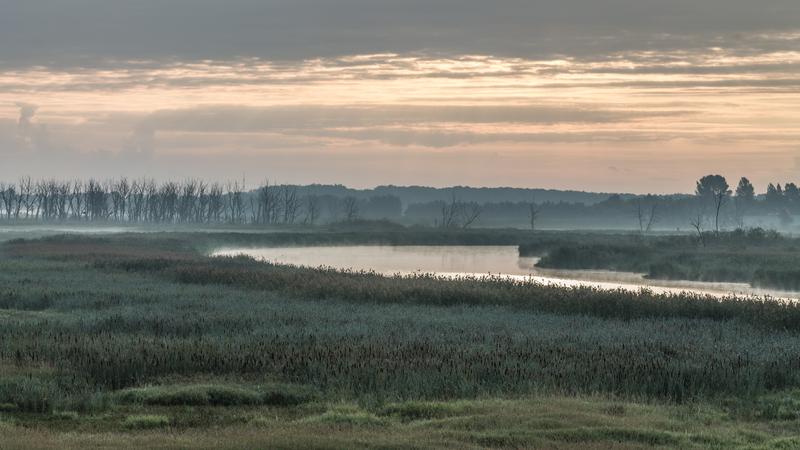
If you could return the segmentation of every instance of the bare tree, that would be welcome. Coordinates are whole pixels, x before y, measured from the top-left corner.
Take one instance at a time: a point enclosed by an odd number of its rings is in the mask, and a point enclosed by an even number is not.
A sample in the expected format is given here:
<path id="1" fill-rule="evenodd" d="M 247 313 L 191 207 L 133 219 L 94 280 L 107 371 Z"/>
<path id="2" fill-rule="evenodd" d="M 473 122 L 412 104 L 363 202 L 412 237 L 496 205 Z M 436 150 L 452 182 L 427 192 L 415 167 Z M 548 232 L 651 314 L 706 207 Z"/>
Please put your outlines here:
<path id="1" fill-rule="evenodd" d="M 449 202 L 441 202 L 440 207 L 440 219 L 437 225 L 443 228 L 455 228 L 459 227 L 465 229 L 474 224 L 479 218 L 483 212 L 483 207 L 476 202 L 464 202 L 458 199 L 455 193 L 451 193 L 451 197 Z"/>
<path id="2" fill-rule="evenodd" d="M 528 207 L 530 226 L 532 231 L 535 231 L 537 222 L 542 209 L 536 202 L 534 197 L 531 202 L 528 203 Z"/>
<path id="3" fill-rule="evenodd" d="M 176 182 L 169 181 L 164 183 L 163 183 L 157 194 L 159 203 L 158 217 L 160 222 L 170 223 L 174 223 L 177 217 L 180 188 Z"/>
<path id="4" fill-rule="evenodd" d="M 483 211 L 483 207 L 476 202 L 470 202 L 468 203 L 462 203 L 459 208 L 461 223 L 461 228 L 466 229 L 470 227 L 474 222 L 478 220 L 481 215 Z"/>
<path id="5" fill-rule="evenodd" d="M 243 187 L 237 182 L 228 184 L 227 201 L 228 216 L 230 223 L 239 224 L 244 222 L 245 213 L 244 208 L 245 208 L 243 196 Z"/>
<path id="6" fill-rule="evenodd" d="M 129 198 L 129 221 L 136 222 L 144 221 L 143 215 L 146 209 L 146 188 L 147 182 L 143 179 L 141 180 L 134 180 L 131 184 Z"/>
<path id="7" fill-rule="evenodd" d="M 71 195 L 71 182 L 63 182 L 57 184 L 57 199 L 56 206 L 58 219 L 62 221 L 68 219 L 70 211 Z"/>
<path id="8" fill-rule="evenodd" d="M 209 195 L 207 214 L 207 222 L 220 222 L 223 214 L 225 206 L 223 188 L 219 183 L 213 183 L 209 189 Z"/>
<path id="9" fill-rule="evenodd" d="M 653 202 L 648 206 L 645 205 L 641 199 L 636 199 L 635 204 L 635 210 L 640 234 L 643 235 L 648 233 L 651 231 L 657 220 L 657 203 Z"/>
<path id="10" fill-rule="evenodd" d="M 32 179 L 29 177 L 22 177 L 19 183 L 19 189 L 20 201 L 19 206 L 24 206 L 25 210 L 25 218 L 28 219 L 32 216 L 34 204 L 34 185 Z M 18 209 L 16 216 L 19 217 L 19 211 Z"/>
<path id="11" fill-rule="evenodd" d="M 452 192 L 450 202 L 441 202 L 440 215 L 441 213 L 439 226 L 443 228 L 450 228 L 456 226 L 456 222 L 459 214 L 460 202 L 454 193 Z"/>
<path id="12" fill-rule="evenodd" d="M 704 248 L 706 245 L 705 237 L 703 229 L 704 217 L 702 211 L 698 211 L 698 213 L 690 219 L 690 224 L 695 230 L 698 235 L 699 241 Z"/>
<path id="13" fill-rule="evenodd" d="M 199 184 L 197 180 L 189 179 L 184 182 L 180 189 L 180 194 L 177 206 L 177 220 L 180 222 L 190 222 L 195 216 L 197 201 L 197 193 Z"/>
<path id="14" fill-rule="evenodd" d="M 41 217 L 46 220 L 48 218 L 47 213 L 49 205 L 48 189 L 47 182 L 40 180 L 34 184 L 34 195 L 36 206 L 34 217 L 37 219 Z"/>
<path id="15" fill-rule="evenodd" d="M 143 220 L 150 222 L 159 222 L 161 219 L 160 215 L 161 207 L 161 198 L 158 186 L 155 180 L 151 179 L 146 181 L 146 184 L 144 190 L 145 194 L 146 216 Z"/>
<path id="16" fill-rule="evenodd" d="M 730 194 L 730 190 L 726 191 L 716 192 L 714 199 L 715 207 L 715 230 L 718 234 L 720 230 L 720 214 L 721 210 L 724 205 Z"/>
<path id="17" fill-rule="evenodd" d="M 356 221 L 359 217 L 359 206 L 358 201 L 354 196 L 349 196 L 344 198 L 342 203 L 345 221 L 350 222 Z"/>
<path id="18" fill-rule="evenodd" d="M 82 181 L 76 179 L 72 184 L 69 202 L 70 217 L 76 220 L 81 220 L 84 215 L 84 210 L 83 212 L 85 197 L 83 190 L 84 185 Z"/>
<path id="19" fill-rule="evenodd" d="M 254 223 L 267 224 L 274 223 L 277 219 L 278 196 L 276 192 L 277 188 L 269 183 L 268 179 L 263 185 L 258 188 L 254 207 L 251 213 L 254 217 Z"/>
<path id="20" fill-rule="evenodd" d="M 300 205 L 298 198 L 296 186 L 284 185 L 281 188 L 281 206 L 283 214 L 283 224 L 291 224 L 295 222 Z"/>
<path id="21" fill-rule="evenodd" d="M 203 223 L 205 220 L 206 214 L 209 204 L 209 196 L 207 190 L 208 186 L 207 182 L 200 180 L 197 185 L 197 201 L 194 212 L 194 216 L 193 221 L 196 223 Z"/>
<path id="22" fill-rule="evenodd" d="M 305 211 L 305 216 L 304 223 L 311 225 L 315 225 L 319 217 L 320 213 L 320 200 L 318 196 L 313 194 L 310 194 L 305 197 L 304 201 Z"/>
<path id="23" fill-rule="evenodd" d="M 14 211 L 16 205 L 18 201 L 15 184 L 8 184 L 0 183 L 0 200 L 2 203 L 3 208 L 2 210 L 5 214 L 7 219 L 10 220 Z"/>
<path id="24" fill-rule="evenodd" d="M 114 218 L 119 221 L 126 220 L 127 216 L 128 201 L 131 194 L 131 186 L 127 179 L 123 177 L 118 180 L 119 181 L 109 183 L 111 192 L 112 209 Z"/>

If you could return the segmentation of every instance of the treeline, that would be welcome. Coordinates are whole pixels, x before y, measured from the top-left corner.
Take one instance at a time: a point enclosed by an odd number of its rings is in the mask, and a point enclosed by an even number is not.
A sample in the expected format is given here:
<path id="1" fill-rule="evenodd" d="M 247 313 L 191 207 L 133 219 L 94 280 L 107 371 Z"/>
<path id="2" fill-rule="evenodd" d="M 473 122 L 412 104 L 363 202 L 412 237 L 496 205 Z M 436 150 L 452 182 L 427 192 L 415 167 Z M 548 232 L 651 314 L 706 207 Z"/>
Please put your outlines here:
<path id="1" fill-rule="evenodd" d="M 790 229 L 794 224 L 796 215 L 800 214 L 800 190 L 795 183 L 769 184 L 765 192 L 758 194 L 750 181 L 743 176 L 735 187 L 729 185 L 727 180 L 719 175 L 708 175 L 697 181 L 694 194 L 660 195 L 643 195 L 635 196 L 614 194 L 602 201 L 590 204 L 546 201 L 542 202 L 533 197 L 527 201 L 481 203 L 482 214 L 476 222 L 477 226 L 510 226 L 530 228 L 594 228 L 635 230 L 644 233 L 658 229 L 679 229 L 697 232 L 756 227 Z M 440 200 L 409 205 L 404 214 L 404 219 L 407 223 L 434 224 L 444 203 Z"/>
<path id="2" fill-rule="evenodd" d="M 447 199 L 406 203 L 397 195 L 386 194 L 386 190 L 358 191 L 325 187 L 263 183 L 254 189 L 246 189 L 244 182 L 217 183 L 195 180 L 157 182 L 151 179 L 77 180 L 71 181 L 22 179 L 11 183 L 0 183 L 0 220 L 24 222 L 64 222 L 69 221 L 162 224 L 304 224 L 309 225 L 366 220 L 387 220 L 403 224 L 445 228 L 498 227 L 567 229 L 572 228 L 623 229 L 646 233 L 655 229 L 705 231 L 754 227 L 792 229 L 796 215 L 800 214 L 800 190 L 795 183 L 770 184 L 760 196 L 746 177 L 733 189 L 721 175 L 709 175 L 698 180 L 694 195 L 641 195 L 613 194 L 600 201 L 589 203 L 542 201 L 533 196 L 529 200 L 480 202 L 462 188 L 452 188 Z"/>
<path id="3" fill-rule="evenodd" d="M 0 218 L 10 221 L 38 222 L 71 221 L 164 224 L 316 224 L 325 221 L 353 221 L 363 218 L 395 218 L 401 216 L 402 206 L 399 199 L 389 196 L 377 196 L 362 200 L 351 196 L 341 198 L 328 195 L 300 194 L 299 186 L 264 183 L 254 190 L 246 191 L 244 183 L 211 183 L 201 180 L 194 180 L 157 182 L 152 179 L 120 179 L 100 181 L 93 179 L 86 181 L 41 180 L 35 181 L 28 176 L 15 183 L 0 183 Z"/>

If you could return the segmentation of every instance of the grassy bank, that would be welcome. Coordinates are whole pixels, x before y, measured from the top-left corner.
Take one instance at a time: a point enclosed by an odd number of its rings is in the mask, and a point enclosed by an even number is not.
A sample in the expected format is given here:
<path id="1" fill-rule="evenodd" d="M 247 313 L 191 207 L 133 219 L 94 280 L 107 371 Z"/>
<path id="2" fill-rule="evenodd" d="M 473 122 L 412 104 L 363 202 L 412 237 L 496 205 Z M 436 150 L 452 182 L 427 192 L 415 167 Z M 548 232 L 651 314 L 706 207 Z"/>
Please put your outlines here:
<path id="1" fill-rule="evenodd" d="M 443 280 L 434 277 L 384 278 L 377 275 L 275 266 L 244 258 L 207 258 L 203 249 L 272 239 L 325 240 L 332 236 L 251 237 L 238 233 L 199 238 L 190 233 L 62 237 L 4 243 L 0 248 L 0 426 L 15 448 L 142 446 L 160 448 L 258 448 L 268 444 L 288 448 L 414 447 L 513 447 L 538 446 L 572 448 L 709 446 L 781 448 L 798 431 L 800 372 L 800 313 L 797 306 L 757 301 L 559 288 L 505 281 Z"/>
<path id="2" fill-rule="evenodd" d="M 301 408 L 215 408 L 177 407 L 157 409 L 120 408 L 99 418 L 84 415 L 60 414 L 47 419 L 46 425 L 28 426 L 24 420 L 5 418 L 0 422 L 4 445 L 15 449 L 151 448 L 156 449 L 251 449 L 274 448 L 284 449 L 421 448 L 544 448 L 567 449 L 719 448 L 776 449 L 797 448 L 798 421 L 785 418 L 754 417 L 732 414 L 726 410 L 708 405 L 676 406 L 640 403 L 591 397 L 575 398 L 541 396 L 535 398 L 511 400 L 490 399 L 443 402 L 400 402 L 373 408 L 345 402 L 311 404 Z"/>
<path id="3" fill-rule="evenodd" d="M 545 245 L 539 242 L 524 243 L 520 247 L 521 255 L 544 255 L 538 266 L 549 268 L 570 269 L 600 269 L 643 273 L 654 279 L 689 280 L 719 282 L 745 282 L 753 286 L 789 290 L 800 290 L 800 240 L 757 229 L 725 233 L 706 233 L 701 241 L 697 236 L 672 236 L 629 238 L 625 242 L 615 238 L 599 237 L 593 241 L 568 240 L 564 242 L 551 241 Z"/>

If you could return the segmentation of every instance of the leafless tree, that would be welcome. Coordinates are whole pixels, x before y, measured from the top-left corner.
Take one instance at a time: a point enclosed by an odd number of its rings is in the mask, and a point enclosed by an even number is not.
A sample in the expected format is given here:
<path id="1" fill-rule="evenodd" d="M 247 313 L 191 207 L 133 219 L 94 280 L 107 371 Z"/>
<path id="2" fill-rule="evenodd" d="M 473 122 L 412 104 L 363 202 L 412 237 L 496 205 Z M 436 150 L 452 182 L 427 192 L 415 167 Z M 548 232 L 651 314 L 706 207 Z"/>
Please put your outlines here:
<path id="1" fill-rule="evenodd" d="M 10 184 L 0 183 L 0 201 L 2 201 L 2 212 L 4 212 L 6 216 L 7 220 L 10 220 L 17 204 L 18 200 L 17 196 L 16 187 L 14 184 Z"/>
<path id="2" fill-rule="evenodd" d="M 171 181 L 167 181 L 162 184 L 157 194 L 160 207 L 158 213 L 158 221 L 164 223 L 175 223 L 177 217 L 179 197 L 180 188 L 178 184 Z"/>
<path id="3" fill-rule="evenodd" d="M 84 217 L 84 206 L 85 196 L 83 190 L 84 183 L 79 180 L 74 180 L 72 185 L 69 202 L 70 215 L 73 219 L 80 220 Z"/>
<path id="4" fill-rule="evenodd" d="M 730 190 L 727 191 L 717 192 L 714 197 L 715 209 L 715 230 L 718 234 L 720 230 L 720 213 L 722 208 L 728 199 L 730 194 Z"/>
<path id="5" fill-rule="evenodd" d="M 343 210 L 345 221 L 350 222 L 356 221 L 359 217 L 359 206 L 358 201 L 354 196 L 349 196 L 344 198 L 342 202 Z"/>
<path id="6" fill-rule="evenodd" d="M 88 220 L 92 221 L 105 220 L 108 216 L 108 201 L 105 187 L 99 182 L 93 179 L 90 179 L 86 186 L 86 208 Z"/>
<path id="7" fill-rule="evenodd" d="M 206 212 L 208 208 L 209 204 L 208 185 L 205 181 L 199 180 L 197 186 L 197 203 L 194 212 L 194 216 L 193 221 L 196 223 L 205 223 Z"/>
<path id="8" fill-rule="evenodd" d="M 537 222 L 542 209 L 540 205 L 536 204 L 535 197 L 528 205 L 529 218 L 530 222 L 531 231 L 535 231 Z"/>
<path id="9" fill-rule="evenodd" d="M 648 208 L 641 199 L 636 199 L 635 204 L 635 210 L 640 234 L 644 235 L 650 232 L 657 221 L 657 205 L 654 201 Z"/>
<path id="10" fill-rule="evenodd" d="M 454 192 L 452 194 L 449 202 L 441 202 L 440 207 L 440 219 L 437 225 L 443 228 L 455 228 L 459 227 L 465 229 L 474 224 L 479 218 L 483 212 L 483 207 L 476 202 L 464 202 L 458 199 Z"/>
<path id="11" fill-rule="evenodd" d="M 459 215 L 460 203 L 455 194 L 456 193 L 452 193 L 450 202 L 442 202 L 440 210 L 440 219 L 439 226 L 443 228 L 451 228 L 456 226 L 456 222 Z"/>
<path id="12" fill-rule="evenodd" d="M 218 182 L 211 185 L 209 192 L 209 201 L 207 215 L 207 221 L 220 222 L 223 214 L 225 206 L 223 188 Z"/>
<path id="13" fill-rule="evenodd" d="M 160 211 L 161 213 L 161 202 L 162 204 L 160 189 L 158 185 L 154 179 L 149 179 L 145 188 L 145 194 L 146 214 L 145 221 L 155 223 L 161 221 Z"/>
<path id="14" fill-rule="evenodd" d="M 276 212 L 277 208 L 277 196 L 276 187 L 267 180 L 258 188 L 256 197 L 251 199 L 252 204 L 251 206 L 253 219 L 253 223 L 266 224 L 274 223 L 277 216 Z"/>
<path id="15" fill-rule="evenodd" d="M 71 182 L 62 182 L 57 184 L 57 200 L 56 204 L 58 219 L 62 221 L 68 219 L 70 211 L 71 195 Z"/>
<path id="16" fill-rule="evenodd" d="M 471 202 L 467 203 L 462 203 L 459 208 L 460 217 L 461 221 L 461 228 L 466 229 L 473 225 L 475 221 L 477 221 L 481 215 L 483 211 L 482 206 L 476 202 Z"/>
<path id="17" fill-rule="evenodd" d="M 698 235 L 698 238 L 702 246 L 705 247 L 706 245 L 705 237 L 703 229 L 704 221 L 704 216 L 702 211 L 698 211 L 696 215 L 691 218 L 690 224 L 695 230 Z"/>
<path id="18" fill-rule="evenodd" d="M 177 220 L 182 223 L 190 222 L 194 219 L 197 201 L 196 197 L 199 184 L 197 180 L 189 179 L 184 182 L 180 189 L 180 194 L 177 206 Z"/>
<path id="19" fill-rule="evenodd" d="M 129 198 L 129 220 L 133 222 L 140 222 L 144 220 L 143 216 L 146 209 L 146 191 L 147 181 L 143 179 L 141 180 L 134 180 L 131 184 Z"/>
<path id="20" fill-rule="evenodd" d="M 243 187 L 238 182 L 228 183 L 227 193 L 226 197 L 227 201 L 228 218 L 231 223 L 240 224 L 244 222 L 245 212 L 245 207 L 243 195 Z"/>
<path id="21" fill-rule="evenodd" d="M 320 213 L 320 200 L 318 196 L 313 194 L 309 194 L 304 198 L 305 216 L 304 223 L 311 225 L 315 225 L 319 217 Z"/>
<path id="22" fill-rule="evenodd" d="M 283 223 L 287 224 L 291 224 L 295 222 L 300 205 L 298 198 L 296 186 L 284 185 L 281 188 L 281 204 L 283 215 Z"/>
<path id="23" fill-rule="evenodd" d="M 24 206 L 25 210 L 25 218 L 31 218 L 33 213 L 34 203 L 34 183 L 30 177 L 22 177 L 19 183 L 20 206 Z M 17 217 L 19 217 L 19 213 L 17 213 Z"/>
<path id="24" fill-rule="evenodd" d="M 34 195 L 36 206 L 34 217 L 37 219 L 41 218 L 47 219 L 48 201 L 48 189 L 47 182 L 43 180 L 38 180 L 34 185 Z"/>
<path id="25" fill-rule="evenodd" d="M 125 220 L 127 217 L 127 211 L 128 203 L 131 192 L 131 186 L 127 179 L 123 177 L 118 180 L 118 181 L 110 183 L 112 205 L 113 215 L 116 220 Z"/>

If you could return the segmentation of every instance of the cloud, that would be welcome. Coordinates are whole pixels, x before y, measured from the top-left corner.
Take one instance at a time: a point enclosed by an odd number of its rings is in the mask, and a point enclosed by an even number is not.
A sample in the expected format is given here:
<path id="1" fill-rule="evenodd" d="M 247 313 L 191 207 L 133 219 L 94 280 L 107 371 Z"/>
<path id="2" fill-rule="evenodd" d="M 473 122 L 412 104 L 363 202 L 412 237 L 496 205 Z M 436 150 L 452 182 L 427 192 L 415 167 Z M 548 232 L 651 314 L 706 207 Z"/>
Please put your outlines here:
<path id="1" fill-rule="evenodd" d="M 734 43 L 742 32 L 790 37 L 800 22 L 800 4 L 795 0 L 576 0 L 401 0 L 231 0 L 224 2 L 213 0 L 43 0 L 6 0 L 0 3 L 0 42 L 9 43 L 0 49 L 0 61 L 10 65 L 31 64 L 86 65 L 105 59 L 227 59 L 233 56 L 257 56 L 275 60 L 297 60 L 321 56 L 431 50 L 451 54 L 475 53 L 532 57 L 557 54 L 588 55 L 635 49 L 699 48 Z"/>
<path id="2" fill-rule="evenodd" d="M 390 105 L 344 106 L 313 105 L 261 107 L 248 107 L 232 105 L 156 111 L 142 121 L 150 127 L 161 130 L 220 132 L 247 132 L 293 130 L 315 130 L 342 127 L 357 127 L 402 126 L 416 124 L 434 125 L 438 123 L 483 124 L 512 123 L 535 124 L 575 123 L 601 123 L 622 122 L 638 119 L 689 114 L 689 111 L 665 111 L 609 110 L 577 106 L 501 105 L 442 106 L 420 105 Z"/>
<path id="3" fill-rule="evenodd" d="M 35 114 L 38 106 L 22 102 L 17 102 L 16 105 L 19 109 L 19 113 L 18 126 L 22 129 L 28 129 L 31 125 L 31 120 Z"/>
<path id="4" fill-rule="evenodd" d="M 33 126 L 32 120 L 39 106 L 22 102 L 16 102 L 15 104 L 19 109 L 19 117 L 17 123 L 16 150 L 22 150 L 22 151 L 34 149 L 38 150 L 38 146 L 46 142 L 46 128 Z"/>
<path id="5" fill-rule="evenodd" d="M 139 139 L 145 137 L 148 148 L 152 148 L 155 132 L 179 134 L 186 140 L 188 134 L 201 133 L 207 140 L 210 132 L 226 135 L 245 134 L 269 134 L 273 140 L 278 136 L 302 138 L 320 145 L 336 140 L 375 142 L 395 146 L 416 146 L 441 148 L 464 144 L 495 142 L 563 142 L 613 140 L 651 140 L 664 134 L 652 136 L 643 133 L 635 134 L 628 131 L 612 132 L 596 129 L 599 125 L 615 126 L 633 121 L 689 115 L 692 111 L 634 110 L 609 110 L 576 106 L 515 105 L 511 106 L 487 105 L 460 106 L 400 105 L 341 106 L 312 105 L 261 107 L 248 107 L 230 105 L 158 111 L 141 118 L 136 130 L 147 130 L 145 135 L 138 131 L 133 136 Z M 558 131 L 551 128 L 572 125 L 592 127 L 591 131 L 582 133 Z M 531 127 L 540 127 L 541 131 L 531 132 Z"/>
<path id="6" fill-rule="evenodd" d="M 444 173 L 458 160 L 462 169 L 502 183 L 512 172 L 520 180 L 530 179 L 529 171 L 552 181 L 575 165 L 586 172 L 626 173 L 635 164 L 639 184 L 669 168 L 678 174 L 681 164 L 702 167 L 736 163 L 748 171 L 755 163 L 764 178 L 792 166 L 800 131 L 796 115 L 800 107 L 800 3 L 795 0 L 595 0 L 501 0 L 492 3 L 473 0 L 233 0 L 224 3 L 208 0 L 44 0 L 40 1 L 0 0 L 0 59 L 0 152 L 14 151 L 19 164 L 49 173 L 178 173 L 187 176 L 224 170 L 236 174 L 272 163 L 290 180 L 318 181 L 302 168 L 313 158 L 317 168 L 313 175 L 335 182 L 379 180 L 378 172 L 402 184 L 400 172 Z M 749 159 L 719 160 L 722 149 L 746 152 Z M 40 107 L 18 104 L 20 98 Z"/>
<path id="7" fill-rule="evenodd" d="M 574 88 L 654 85 L 660 83 L 669 86 L 689 87 L 694 86 L 795 87 L 800 66 L 800 36 L 792 51 L 758 52 L 747 46 L 740 48 L 708 48 L 667 52 L 625 52 L 601 54 L 579 58 L 541 59 L 507 58 L 489 55 L 455 55 L 445 56 L 426 53 L 361 55 L 293 61 L 274 61 L 255 58 L 220 60 L 155 62 L 117 61 L 114 66 L 100 69 L 45 67 L 0 71 L 0 92 L 22 96 L 37 93 L 93 94 L 99 92 L 116 93 L 142 89 L 214 89 L 263 91 L 299 86 L 332 85 L 351 86 L 355 83 L 373 83 L 407 81 L 447 87 L 446 83 L 460 84 L 463 89 L 506 88 L 521 89 L 550 88 L 557 89 Z"/>

